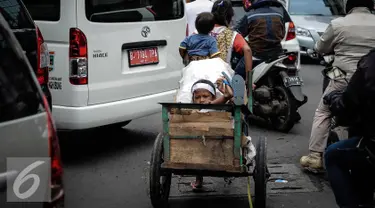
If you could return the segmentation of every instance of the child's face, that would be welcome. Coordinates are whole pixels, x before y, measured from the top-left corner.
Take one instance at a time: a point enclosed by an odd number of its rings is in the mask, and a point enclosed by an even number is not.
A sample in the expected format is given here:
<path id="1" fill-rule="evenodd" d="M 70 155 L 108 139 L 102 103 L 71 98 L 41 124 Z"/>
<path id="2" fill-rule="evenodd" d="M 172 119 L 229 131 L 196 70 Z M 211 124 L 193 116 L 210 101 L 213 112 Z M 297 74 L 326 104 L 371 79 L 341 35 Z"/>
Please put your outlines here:
<path id="1" fill-rule="evenodd" d="M 207 90 L 203 89 L 199 89 L 195 90 L 195 91 L 193 95 L 193 103 L 200 104 L 204 104 L 210 101 L 214 100 L 214 96 Z"/>

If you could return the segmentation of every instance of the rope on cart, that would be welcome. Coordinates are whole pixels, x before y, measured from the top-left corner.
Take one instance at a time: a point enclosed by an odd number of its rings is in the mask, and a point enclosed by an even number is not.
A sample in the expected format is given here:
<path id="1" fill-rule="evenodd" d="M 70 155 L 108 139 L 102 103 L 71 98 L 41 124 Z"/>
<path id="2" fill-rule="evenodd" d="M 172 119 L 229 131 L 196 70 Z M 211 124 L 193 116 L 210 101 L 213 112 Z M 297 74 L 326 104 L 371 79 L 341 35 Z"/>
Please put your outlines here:
<path id="1" fill-rule="evenodd" d="M 248 178 L 247 189 L 248 196 L 249 206 L 251 208 L 253 208 L 252 199 L 251 195 L 250 182 L 250 176 L 246 177 Z"/>

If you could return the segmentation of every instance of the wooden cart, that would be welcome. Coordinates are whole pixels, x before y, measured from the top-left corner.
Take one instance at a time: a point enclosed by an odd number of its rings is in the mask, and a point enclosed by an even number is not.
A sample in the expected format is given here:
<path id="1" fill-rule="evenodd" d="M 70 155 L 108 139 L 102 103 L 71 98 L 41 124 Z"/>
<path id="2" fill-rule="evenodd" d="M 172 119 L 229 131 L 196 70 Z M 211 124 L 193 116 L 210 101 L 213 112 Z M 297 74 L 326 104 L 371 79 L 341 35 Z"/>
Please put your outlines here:
<path id="1" fill-rule="evenodd" d="M 170 190 L 172 174 L 179 175 L 196 175 L 216 177 L 244 177 L 253 176 L 255 183 L 255 208 L 265 208 L 266 204 L 266 185 L 268 177 L 266 150 L 266 138 L 261 137 L 257 142 L 256 147 L 257 154 L 255 158 L 255 162 L 250 167 L 246 166 L 244 158 L 241 154 L 243 145 L 248 131 L 248 127 L 241 112 L 242 105 L 212 105 L 169 103 L 162 103 L 163 132 L 158 135 L 153 148 L 150 167 L 150 196 L 153 207 L 158 208 L 167 207 Z M 217 111 L 209 111 L 203 114 L 197 111 L 201 109 L 212 109 Z"/>

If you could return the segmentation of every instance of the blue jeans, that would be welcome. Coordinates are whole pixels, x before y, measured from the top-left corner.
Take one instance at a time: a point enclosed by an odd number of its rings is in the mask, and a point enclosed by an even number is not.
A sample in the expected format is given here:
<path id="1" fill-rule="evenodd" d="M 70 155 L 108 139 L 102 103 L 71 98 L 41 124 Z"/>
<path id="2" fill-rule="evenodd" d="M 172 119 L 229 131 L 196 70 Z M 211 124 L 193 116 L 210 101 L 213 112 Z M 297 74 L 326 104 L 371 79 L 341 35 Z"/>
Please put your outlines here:
<path id="1" fill-rule="evenodd" d="M 242 57 L 238 62 L 234 70 L 236 75 L 237 74 L 238 74 L 243 77 L 244 80 L 246 80 L 246 70 L 244 57 Z M 259 59 L 257 61 L 253 60 L 252 67 L 253 69 L 259 64 L 263 61 Z M 254 57 L 253 58 L 254 60 Z"/>
<path id="2" fill-rule="evenodd" d="M 373 199 L 375 183 L 374 174 L 375 174 L 374 167 L 366 160 L 365 153 L 356 148 L 360 140 L 358 137 L 346 140 L 340 141 L 329 146 L 326 151 L 324 157 L 329 180 L 336 199 L 337 204 L 342 208 L 350 208 L 359 207 L 359 205 L 367 205 L 373 203 Z"/>
<path id="3" fill-rule="evenodd" d="M 238 75 L 242 76 L 243 79 L 246 80 L 246 73 L 245 64 L 244 57 L 242 57 L 237 64 L 234 71 L 235 71 L 235 74 L 240 74 Z"/>

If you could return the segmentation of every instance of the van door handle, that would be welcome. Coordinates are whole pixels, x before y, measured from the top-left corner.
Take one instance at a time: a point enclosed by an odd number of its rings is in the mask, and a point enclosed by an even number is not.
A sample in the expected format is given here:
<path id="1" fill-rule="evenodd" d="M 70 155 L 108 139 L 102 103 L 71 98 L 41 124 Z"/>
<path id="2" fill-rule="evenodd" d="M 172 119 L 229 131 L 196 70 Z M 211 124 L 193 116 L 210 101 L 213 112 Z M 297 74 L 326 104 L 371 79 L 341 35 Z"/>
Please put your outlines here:
<path id="1" fill-rule="evenodd" d="M 151 41 L 142 41 L 136 42 L 124 43 L 122 46 L 122 50 L 138 48 L 155 47 L 161 46 L 165 46 L 167 45 L 167 41 L 165 40 L 153 40 Z"/>
<path id="2" fill-rule="evenodd" d="M 9 180 L 14 181 L 18 174 L 18 171 L 7 171 L 9 172 L 1 173 L 0 174 L 0 192 L 5 192 L 5 191 L 7 187 L 7 181 Z"/>

